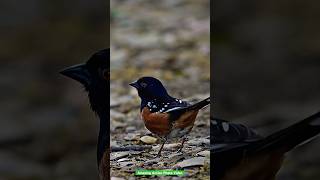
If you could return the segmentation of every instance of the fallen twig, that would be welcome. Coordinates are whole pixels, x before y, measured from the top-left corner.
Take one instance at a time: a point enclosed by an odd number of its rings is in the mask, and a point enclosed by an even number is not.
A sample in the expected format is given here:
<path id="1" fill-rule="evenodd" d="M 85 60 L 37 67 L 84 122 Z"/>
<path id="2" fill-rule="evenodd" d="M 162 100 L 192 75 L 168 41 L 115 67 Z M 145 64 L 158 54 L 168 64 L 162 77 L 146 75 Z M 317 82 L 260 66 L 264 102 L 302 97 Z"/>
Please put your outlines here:
<path id="1" fill-rule="evenodd" d="M 138 146 L 140 145 L 133 145 L 129 146 L 121 147 L 115 146 L 111 146 L 111 152 L 115 152 L 128 151 L 141 151 L 148 150 L 152 149 L 152 146 L 150 145 Z"/>

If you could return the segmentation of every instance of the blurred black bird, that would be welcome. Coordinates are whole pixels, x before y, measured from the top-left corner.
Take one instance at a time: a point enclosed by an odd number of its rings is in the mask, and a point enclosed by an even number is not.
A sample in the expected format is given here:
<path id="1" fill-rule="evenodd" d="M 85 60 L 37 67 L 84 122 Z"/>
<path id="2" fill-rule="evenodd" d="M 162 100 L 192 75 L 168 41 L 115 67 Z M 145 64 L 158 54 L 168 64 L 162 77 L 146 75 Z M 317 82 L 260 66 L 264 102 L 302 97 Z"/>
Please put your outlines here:
<path id="1" fill-rule="evenodd" d="M 163 147 L 167 139 L 176 138 L 183 138 L 181 146 L 179 150 L 180 152 L 182 150 L 185 140 L 184 136 L 188 134 L 192 130 L 197 115 L 200 109 L 210 104 L 210 97 L 203 100 L 194 104 L 175 98 L 169 95 L 166 90 L 162 83 L 157 79 L 153 77 L 141 77 L 136 81 L 129 84 L 137 89 L 139 95 L 141 100 L 140 111 L 141 117 L 147 129 L 158 136 L 164 140 L 157 155 L 160 156 Z"/>
<path id="2" fill-rule="evenodd" d="M 277 173 L 280 169 L 284 160 L 285 154 L 297 146 L 307 142 L 320 133 L 320 112 L 319 112 L 311 116 L 286 128 L 265 137 L 259 135 L 251 129 L 243 125 L 229 122 L 224 120 L 213 118 L 211 120 L 211 140 L 212 144 L 211 155 L 213 159 L 213 165 L 212 178 L 218 180 L 231 180 L 235 179 L 240 180 L 268 180 L 275 179 Z"/>
<path id="3" fill-rule="evenodd" d="M 110 49 L 105 49 L 99 51 L 91 56 L 90 58 L 86 63 L 77 65 L 65 69 L 60 73 L 79 82 L 84 85 L 85 89 L 88 93 L 91 108 L 98 116 L 100 120 L 100 126 L 98 140 L 97 155 L 97 159 L 99 170 L 100 180 L 110 180 L 109 151 L 109 128 L 110 130 L 109 119 L 110 115 L 109 108 L 109 96 L 110 92 L 109 87 L 109 69 Z"/>

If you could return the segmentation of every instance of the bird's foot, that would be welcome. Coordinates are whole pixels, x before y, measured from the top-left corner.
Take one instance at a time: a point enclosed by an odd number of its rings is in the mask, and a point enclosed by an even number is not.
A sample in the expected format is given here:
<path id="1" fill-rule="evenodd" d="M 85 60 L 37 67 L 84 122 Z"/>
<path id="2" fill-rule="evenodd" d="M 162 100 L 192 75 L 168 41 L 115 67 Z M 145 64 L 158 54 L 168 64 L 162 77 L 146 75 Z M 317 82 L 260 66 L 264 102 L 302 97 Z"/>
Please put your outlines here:
<path id="1" fill-rule="evenodd" d="M 161 153 L 158 153 L 156 156 L 156 158 L 160 158 L 161 157 Z"/>
<path id="2" fill-rule="evenodd" d="M 182 151 L 183 147 L 182 147 L 178 149 L 176 153 L 182 153 Z"/>

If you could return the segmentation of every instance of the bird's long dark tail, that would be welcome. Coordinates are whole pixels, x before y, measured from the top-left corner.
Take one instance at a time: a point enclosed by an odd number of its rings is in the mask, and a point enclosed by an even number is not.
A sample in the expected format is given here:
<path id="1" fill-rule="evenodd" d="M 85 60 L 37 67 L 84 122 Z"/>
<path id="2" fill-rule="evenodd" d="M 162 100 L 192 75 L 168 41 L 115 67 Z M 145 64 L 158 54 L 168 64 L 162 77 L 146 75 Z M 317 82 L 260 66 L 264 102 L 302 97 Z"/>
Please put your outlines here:
<path id="1" fill-rule="evenodd" d="M 259 152 L 268 151 L 273 149 L 277 149 L 281 148 L 282 152 L 287 152 L 299 145 L 308 141 L 320 133 L 320 112 L 317 113 L 303 120 L 284 129 L 270 135 L 263 139 L 254 149 L 255 152 Z"/>
<path id="2" fill-rule="evenodd" d="M 187 108 L 189 110 L 198 110 L 210 104 L 210 97 L 207 98 L 199 102 L 192 105 Z"/>

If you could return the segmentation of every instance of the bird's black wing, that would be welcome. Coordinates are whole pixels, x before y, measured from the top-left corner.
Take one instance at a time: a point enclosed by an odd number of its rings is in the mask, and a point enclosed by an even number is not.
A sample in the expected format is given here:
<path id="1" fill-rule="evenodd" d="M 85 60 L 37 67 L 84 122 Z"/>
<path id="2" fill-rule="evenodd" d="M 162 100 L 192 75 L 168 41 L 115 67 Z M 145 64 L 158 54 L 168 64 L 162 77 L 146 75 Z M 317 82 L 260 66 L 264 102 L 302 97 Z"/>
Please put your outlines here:
<path id="1" fill-rule="evenodd" d="M 169 113 L 170 112 L 177 112 L 184 111 L 198 110 L 210 104 L 210 97 L 207 98 L 201 101 L 194 104 L 191 104 L 185 101 L 180 100 L 178 99 L 174 99 L 170 105 L 170 106 L 165 112 Z"/>
<path id="2" fill-rule="evenodd" d="M 171 98 L 164 100 L 166 101 L 160 101 L 155 99 L 150 101 L 144 102 L 145 105 L 140 106 L 142 107 L 146 107 L 145 106 L 149 108 L 150 112 L 154 112 L 153 113 L 157 112 L 162 113 L 172 111 L 183 108 L 188 107 L 190 104 L 187 102 L 179 99 L 173 98 L 169 97 Z"/>
<path id="3" fill-rule="evenodd" d="M 171 120 L 175 120 L 179 118 L 180 116 L 186 112 L 191 111 L 198 110 L 210 104 L 210 97 L 207 98 L 201 101 L 194 104 L 191 104 L 185 101 L 177 100 L 176 99 L 177 103 L 182 104 L 179 106 L 172 107 L 172 108 L 165 111 L 166 113 L 170 114 L 170 116 Z"/>

